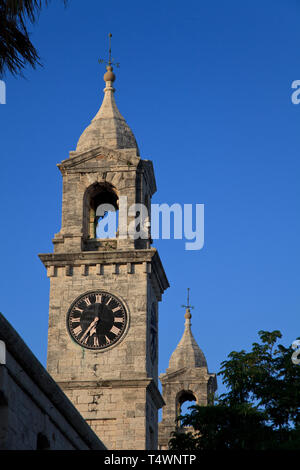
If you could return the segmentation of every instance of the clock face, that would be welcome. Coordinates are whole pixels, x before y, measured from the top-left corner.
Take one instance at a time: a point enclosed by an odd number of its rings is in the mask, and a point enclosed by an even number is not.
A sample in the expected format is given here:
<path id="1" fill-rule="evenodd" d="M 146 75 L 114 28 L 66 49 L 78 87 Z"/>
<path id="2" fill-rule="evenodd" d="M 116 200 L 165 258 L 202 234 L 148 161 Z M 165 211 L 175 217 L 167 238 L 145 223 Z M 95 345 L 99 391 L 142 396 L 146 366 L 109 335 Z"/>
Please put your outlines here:
<path id="1" fill-rule="evenodd" d="M 84 294 L 77 298 L 70 308 L 67 315 L 67 325 L 69 332 L 74 340 L 83 347 L 94 350 L 103 350 L 117 343 L 121 338 L 125 332 L 128 320 L 126 309 L 120 300 L 113 295 L 102 291 L 95 291 Z"/>

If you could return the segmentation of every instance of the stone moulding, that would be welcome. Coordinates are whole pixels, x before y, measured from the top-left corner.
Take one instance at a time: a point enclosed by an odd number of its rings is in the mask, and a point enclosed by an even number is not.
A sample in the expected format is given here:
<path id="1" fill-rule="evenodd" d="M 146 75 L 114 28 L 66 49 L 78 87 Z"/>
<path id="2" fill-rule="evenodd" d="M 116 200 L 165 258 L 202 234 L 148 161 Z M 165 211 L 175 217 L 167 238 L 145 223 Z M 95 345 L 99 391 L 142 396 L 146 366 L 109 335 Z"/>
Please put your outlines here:
<path id="1" fill-rule="evenodd" d="M 139 388 L 146 389 L 151 395 L 154 402 L 159 409 L 166 404 L 165 403 L 157 386 L 152 378 L 145 378 L 147 379 L 124 380 L 120 380 L 88 381 L 74 381 L 58 382 L 58 384 L 62 390 L 84 389 L 82 390 L 90 389 L 113 388 L 130 388 L 134 389 Z"/>
<path id="2" fill-rule="evenodd" d="M 127 265 L 127 274 L 133 274 L 134 270 L 134 265 L 144 263 L 144 272 L 151 277 L 157 297 L 160 299 L 164 291 L 169 287 L 169 283 L 162 265 L 160 258 L 156 249 L 152 248 L 151 249 L 126 251 L 121 250 L 109 252 L 105 251 L 69 253 L 61 253 L 39 254 L 39 258 L 47 269 L 49 277 L 55 277 L 57 268 L 62 267 L 66 269 L 65 273 L 68 277 L 73 275 L 73 267 L 77 266 L 81 267 L 83 265 L 97 267 L 97 274 L 102 275 L 105 265 L 115 265 L 114 274 L 118 274 L 120 265 Z"/>

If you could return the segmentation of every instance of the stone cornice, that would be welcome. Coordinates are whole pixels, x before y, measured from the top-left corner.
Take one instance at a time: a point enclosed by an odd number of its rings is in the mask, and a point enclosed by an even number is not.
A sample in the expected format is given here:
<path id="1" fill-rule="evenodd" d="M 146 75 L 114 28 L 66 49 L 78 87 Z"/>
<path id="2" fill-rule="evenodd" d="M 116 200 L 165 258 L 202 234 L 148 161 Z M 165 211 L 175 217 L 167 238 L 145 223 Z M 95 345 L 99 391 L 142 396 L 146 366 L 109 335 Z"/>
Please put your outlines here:
<path id="1" fill-rule="evenodd" d="M 69 173 L 74 173 L 86 171 L 87 173 L 99 171 L 99 165 L 102 160 L 103 164 L 103 167 L 111 168 L 111 171 L 115 172 L 117 167 L 119 171 L 140 171 L 144 173 L 147 182 L 153 194 L 155 193 L 157 189 L 152 161 L 147 159 L 143 160 L 138 156 L 136 154 L 134 150 L 115 150 L 104 147 L 97 147 L 97 148 L 84 152 L 70 152 L 70 157 L 57 164 L 62 174 Z M 93 160 L 95 161 L 95 168 L 88 167 L 85 169 L 81 166 Z"/>
<path id="2" fill-rule="evenodd" d="M 58 168 L 63 172 L 69 169 L 75 169 L 77 165 L 81 165 L 88 161 L 98 157 L 101 157 L 107 161 L 125 166 L 132 165 L 136 165 L 139 163 L 140 159 L 136 154 L 135 150 L 127 151 L 109 149 L 105 147 L 100 146 L 91 150 L 82 152 L 70 152 L 70 158 L 63 160 L 61 163 L 57 164 Z"/>
<path id="3" fill-rule="evenodd" d="M 162 293 L 169 287 L 169 283 L 159 256 L 157 251 L 154 247 L 150 249 L 132 250 L 94 251 L 61 253 L 39 254 L 39 257 L 47 269 L 49 266 L 66 266 L 107 264 L 146 263 L 151 264 L 151 271 L 145 270 L 155 276 L 160 292 Z"/>
<path id="4" fill-rule="evenodd" d="M 185 367 L 174 371 L 169 371 L 160 375 L 159 378 L 162 384 L 169 382 L 181 382 L 186 375 L 188 380 L 192 382 L 193 380 L 198 381 L 200 376 L 206 381 L 210 378 L 216 377 L 216 373 L 209 373 L 206 367 L 189 368 Z"/>
<path id="5" fill-rule="evenodd" d="M 157 386 L 152 378 L 145 378 L 143 379 L 118 379 L 106 380 L 84 381 L 63 381 L 57 382 L 62 390 L 77 390 L 81 389 L 86 390 L 86 389 L 109 388 L 123 388 L 128 389 L 133 388 L 141 388 L 146 389 L 150 393 L 153 400 L 158 409 L 165 405 L 165 403 Z"/>

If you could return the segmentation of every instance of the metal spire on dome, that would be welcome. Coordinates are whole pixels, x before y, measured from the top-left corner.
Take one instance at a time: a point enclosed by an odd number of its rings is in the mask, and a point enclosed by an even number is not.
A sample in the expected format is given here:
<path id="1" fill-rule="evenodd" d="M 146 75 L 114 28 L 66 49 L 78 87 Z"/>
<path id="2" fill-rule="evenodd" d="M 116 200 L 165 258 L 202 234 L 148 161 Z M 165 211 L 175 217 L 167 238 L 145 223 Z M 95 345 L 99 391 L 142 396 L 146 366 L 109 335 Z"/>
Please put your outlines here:
<path id="1" fill-rule="evenodd" d="M 109 66 L 113 65 L 112 64 L 117 67 L 121 66 L 120 65 L 120 63 L 114 61 L 114 58 L 112 58 L 111 53 L 111 41 L 112 35 L 113 34 L 109 33 L 109 58 L 107 62 L 106 63 L 105 59 L 99 59 L 99 61 L 98 61 L 100 64 L 105 63 Z"/>
<path id="2" fill-rule="evenodd" d="M 191 306 L 189 302 L 190 302 L 189 299 L 190 288 L 187 288 L 187 305 L 182 305 L 183 308 L 186 308 L 185 318 L 188 319 L 192 318 L 191 317 L 191 315 L 190 310 L 195 308 L 193 307 L 195 306 Z"/>
<path id="3" fill-rule="evenodd" d="M 111 39 L 112 35 L 113 34 L 109 33 L 109 64 L 110 66 L 112 62 L 111 61 Z"/>

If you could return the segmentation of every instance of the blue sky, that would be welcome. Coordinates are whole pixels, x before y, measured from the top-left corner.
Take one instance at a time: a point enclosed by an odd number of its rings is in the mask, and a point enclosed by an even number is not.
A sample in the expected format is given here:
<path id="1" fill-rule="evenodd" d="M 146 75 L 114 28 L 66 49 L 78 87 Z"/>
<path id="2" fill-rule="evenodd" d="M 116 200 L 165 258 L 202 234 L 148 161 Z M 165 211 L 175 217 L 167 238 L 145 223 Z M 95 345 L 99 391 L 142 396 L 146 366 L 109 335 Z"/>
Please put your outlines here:
<path id="1" fill-rule="evenodd" d="M 211 372 L 218 372 L 221 363 L 232 350 L 248 349 L 257 338 L 257 331 L 279 329 L 283 334 L 282 343 L 288 346 L 300 334 L 299 313 L 300 309 L 299 224 L 300 192 L 299 187 L 300 107 L 291 103 L 292 82 L 300 78 L 300 4 L 299 0 L 205 1 L 116 1 L 112 2 L 70 0 L 66 9 L 60 1 L 53 0 L 48 8 L 44 8 L 36 25 L 29 27 L 32 39 L 39 51 L 44 67 L 25 70 L 25 79 L 6 76 L 7 105 L 0 105 L 1 134 L 1 229 L 0 310 L 16 329 L 42 363 L 46 363 L 49 281 L 37 253 L 53 252 L 51 238 L 60 230 L 61 208 L 61 175 L 55 164 L 68 157 L 68 152 L 75 149 L 78 138 L 100 106 L 103 94 L 103 68 L 97 60 L 107 56 L 108 32 L 112 33 L 113 56 L 121 63 L 115 84 L 117 105 L 135 134 L 142 157 L 153 160 L 158 190 L 152 202 L 205 204 L 205 244 L 201 251 L 186 251 L 182 240 L 159 240 L 155 242 L 171 286 L 166 292 L 160 305 L 159 336 L 160 355 L 159 372 L 165 372 L 171 354 L 182 337 L 187 286 L 191 288 L 193 334 L 204 352 Z"/>

